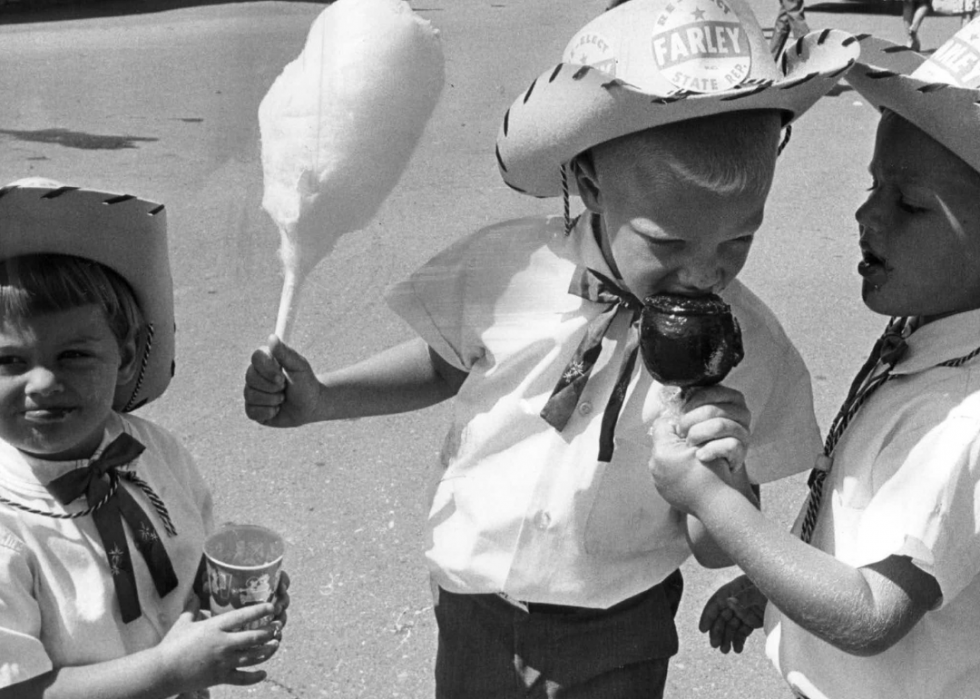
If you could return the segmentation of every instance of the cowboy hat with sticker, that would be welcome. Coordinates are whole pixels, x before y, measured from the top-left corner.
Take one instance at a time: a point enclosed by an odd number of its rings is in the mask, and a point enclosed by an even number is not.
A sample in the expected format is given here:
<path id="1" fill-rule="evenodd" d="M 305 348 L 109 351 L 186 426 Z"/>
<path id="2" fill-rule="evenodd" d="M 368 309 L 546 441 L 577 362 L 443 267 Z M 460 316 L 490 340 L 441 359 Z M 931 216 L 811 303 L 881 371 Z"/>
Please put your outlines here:
<path id="1" fill-rule="evenodd" d="M 878 110 L 886 108 L 898 114 L 922 130 L 958 156 L 974 169 L 980 172 L 980 17 L 963 27 L 928 58 L 905 47 L 867 35 L 860 35 L 861 57 L 845 80 Z"/>
<path id="2" fill-rule="evenodd" d="M 829 29 L 805 35 L 786 51 L 777 65 L 754 15 L 744 0 L 630 0 L 598 16 L 574 36 L 564 51 L 562 62 L 540 75 L 506 112 L 497 140 L 497 160 L 504 181 L 515 190 L 542 198 L 562 194 L 562 168 L 572 157 L 596 145 L 635 132 L 675 122 L 731 111 L 770 109 L 784 111 L 786 124 L 797 118 L 831 89 L 860 53 L 855 38 L 845 32 Z"/>
<path id="3" fill-rule="evenodd" d="M 162 395 L 172 378 L 174 358 L 174 316 L 172 282 L 168 250 L 165 206 L 129 195 L 80 188 L 41 178 L 28 178 L 0 187 L 0 263 L 9 258 L 32 254 L 64 254 L 92 260 L 114 270 L 131 286 L 147 324 L 137 339 L 138 370 L 128 383 L 117 386 L 113 408 L 123 412 L 133 410 Z"/>

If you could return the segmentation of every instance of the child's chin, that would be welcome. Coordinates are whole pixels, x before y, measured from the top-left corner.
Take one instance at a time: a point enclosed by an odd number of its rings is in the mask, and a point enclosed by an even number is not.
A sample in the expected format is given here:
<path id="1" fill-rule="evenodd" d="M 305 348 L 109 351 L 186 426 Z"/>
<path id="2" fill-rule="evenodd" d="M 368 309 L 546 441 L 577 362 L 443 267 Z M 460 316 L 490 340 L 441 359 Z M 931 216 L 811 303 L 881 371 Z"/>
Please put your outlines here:
<path id="1" fill-rule="evenodd" d="M 85 459 L 90 457 L 98 447 L 101 442 L 102 432 L 97 435 L 80 438 L 76 435 L 64 434 L 55 434 L 39 435 L 34 439 L 22 446 L 15 445 L 20 451 L 37 458 L 50 461 L 61 461 Z"/>
<path id="2" fill-rule="evenodd" d="M 882 293 L 881 287 L 876 286 L 865 280 L 862 286 L 862 299 L 866 307 L 873 312 L 879 314 L 888 316 L 899 315 L 904 315 L 903 312 L 894 310 Z"/>

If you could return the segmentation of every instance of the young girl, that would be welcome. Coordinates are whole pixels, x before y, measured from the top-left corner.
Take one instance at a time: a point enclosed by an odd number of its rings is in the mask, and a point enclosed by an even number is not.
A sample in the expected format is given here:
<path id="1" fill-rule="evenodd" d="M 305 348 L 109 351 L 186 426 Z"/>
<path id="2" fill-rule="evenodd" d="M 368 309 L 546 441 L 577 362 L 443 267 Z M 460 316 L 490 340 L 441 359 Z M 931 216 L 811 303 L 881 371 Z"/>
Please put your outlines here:
<path id="1" fill-rule="evenodd" d="M 276 650 L 288 600 L 285 583 L 280 587 L 278 605 L 260 604 L 198 622 L 199 602 L 194 592 L 205 536 L 212 527 L 212 498 L 188 451 L 169 433 L 150 422 L 120 412 L 158 397 L 169 383 L 173 358 L 173 309 L 163 207 L 135 198 L 35 181 L 25 181 L 0 189 L 0 650 L 0 698 L 67 697 L 110 699 L 161 698 L 179 694 L 207 696 L 206 688 L 219 683 L 254 684 L 266 673 L 240 670 L 268 659 Z M 278 619 L 253 631 L 237 629 L 273 613 Z"/>
<path id="2" fill-rule="evenodd" d="M 771 523 L 726 483 L 741 472 L 697 459 L 700 440 L 682 438 L 695 423 L 699 434 L 713 434 L 710 456 L 724 453 L 736 466 L 743 455 L 744 428 L 735 411 L 703 421 L 692 412 L 673 426 L 664 420 L 655 426 L 653 470 L 659 491 L 674 506 L 699 518 L 719 544 L 747 574 L 719 590 L 707 604 L 701 623 L 715 646 L 738 649 L 765 612 L 768 653 L 797 696 L 809 698 L 966 699 L 976 697 L 980 683 L 980 362 L 980 120 L 975 103 L 980 96 L 980 21 L 973 21 L 928 60 L 876 39 L 862 41 L 861 59 L 846 79 L 882 113 L 871 167 L 872 185 L 867 201 L 858 211 L 864 301 L 872 311 L 895 317 L 856 380 L 828 436 L 823 456 L 811 479 L 811 494 L 792 535 Z"/>

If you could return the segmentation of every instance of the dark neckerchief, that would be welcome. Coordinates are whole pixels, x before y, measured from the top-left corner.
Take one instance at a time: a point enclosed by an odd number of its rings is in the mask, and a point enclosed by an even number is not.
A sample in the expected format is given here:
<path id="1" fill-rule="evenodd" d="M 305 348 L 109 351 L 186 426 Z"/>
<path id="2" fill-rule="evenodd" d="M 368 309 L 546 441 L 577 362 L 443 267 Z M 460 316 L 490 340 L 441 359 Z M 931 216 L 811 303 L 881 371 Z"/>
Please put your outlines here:
<path id="1" fill-rule="evenodd" d="M 598 459 L 601 463 L 611 461 L 614 449 L 614 432 L 636 362 L 639 343 L 639 320 L 643 304 L 616 281 L 594 270 L 579 265 L 574 273 L 567 292 L 608 307 L 587 324 L 585 335 L 561 375 L 540 416 L 558 431 L 563 430 L 574 412 L 602 349 L 602 340 L 615 317 L 622 311 L 630 313 L 630 326 L 627 336 L 622 364 L 602 418 Z M 593 234 L 598 237 L 598 217 L 594 216 L 591 222 Z"/>
<path id="2" fill-rule="evenodd" d="M 137 548 L 145 560 L 158 593 L 162 597 L 177 587 L 178 581 L 167 552 L 152 522 L 130 493 L 120 485 L 120 467 L 138 458 L 145 448 L 139 441 L 124 432 L 106 447 L 99 457 L 92 460 L 87 468 L 74 470 L 50 482 L 46 488 L 64 506 L 85 495 L 104 547 L 124 622 L 128 623 L 142 615 L 133 567 L 123 525 L 124 519 L 132 531 Z M 147 493 L 159 511 L 163 504 L 151 491 Z M 164 507 L 161 514 L 169 529 L 169 518 Z M 144 483 L 134 476 L 128 477 L 143 488 Z"/>

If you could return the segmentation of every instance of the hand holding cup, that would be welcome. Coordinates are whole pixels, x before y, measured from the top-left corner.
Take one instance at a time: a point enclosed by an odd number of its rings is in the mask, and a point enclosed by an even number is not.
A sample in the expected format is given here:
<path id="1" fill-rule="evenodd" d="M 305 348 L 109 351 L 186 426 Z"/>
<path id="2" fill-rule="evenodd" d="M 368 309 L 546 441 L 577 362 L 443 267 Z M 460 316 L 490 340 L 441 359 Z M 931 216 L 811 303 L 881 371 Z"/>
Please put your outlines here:
<path id="1" fill-rule="evenodd" d="M 280 579 L 283 574 L 281 568 L 285 547 L 282 537 L 271 529 L 256 525 L 227 525 L 214 533 L 205 541 L 204 552 L 207 567 L 210 611 L 214 614 L 219 614 L 251 605 L 276 601 L 277 591 L 281 590 Z M 257 628 L 273 621 L 270 616 L 248 624 L 248 628 Z"/>

